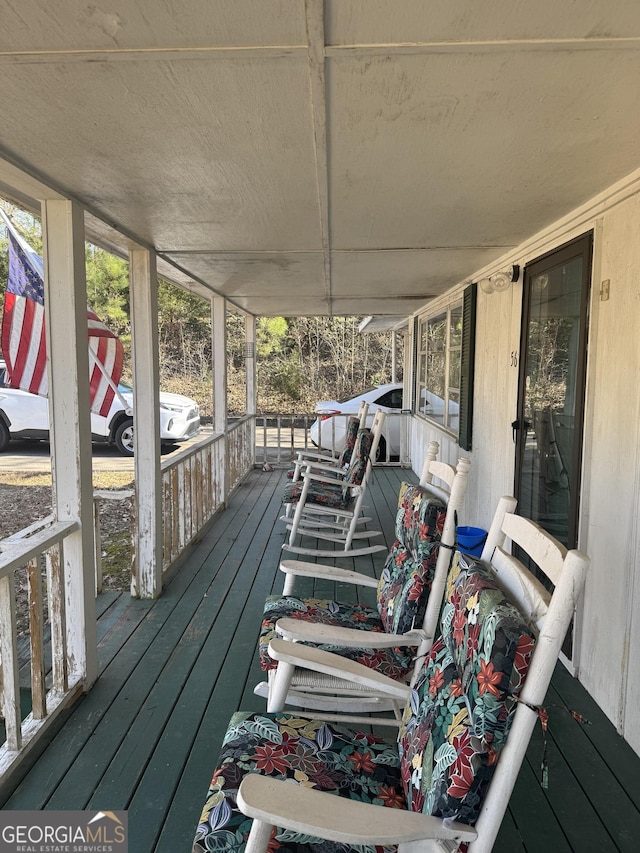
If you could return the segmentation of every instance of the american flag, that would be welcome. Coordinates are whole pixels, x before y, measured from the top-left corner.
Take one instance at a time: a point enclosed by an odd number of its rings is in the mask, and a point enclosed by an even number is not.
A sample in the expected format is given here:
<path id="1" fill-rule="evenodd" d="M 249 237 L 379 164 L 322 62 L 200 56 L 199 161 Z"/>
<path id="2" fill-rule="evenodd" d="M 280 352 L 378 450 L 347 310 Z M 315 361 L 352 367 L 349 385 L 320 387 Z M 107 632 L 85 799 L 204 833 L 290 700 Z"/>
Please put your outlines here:
<path id="1" fill-rule="evenodd" d="M 6 225 L 9 238 L 9 268 L 2 323 L 1 346 L 6 363 L 10 386 L 47 397 L 48 388 L 47 381 L 44 312 L 44 275 L 42 259 L 17 232 L 1 207 L 0 214 Z M 121 342 L 104 324 L 93 311 L 88 310 L 88 332 L 91 411 L 104 416 L 108 415 L 122 371 L 123 351 Z"/>

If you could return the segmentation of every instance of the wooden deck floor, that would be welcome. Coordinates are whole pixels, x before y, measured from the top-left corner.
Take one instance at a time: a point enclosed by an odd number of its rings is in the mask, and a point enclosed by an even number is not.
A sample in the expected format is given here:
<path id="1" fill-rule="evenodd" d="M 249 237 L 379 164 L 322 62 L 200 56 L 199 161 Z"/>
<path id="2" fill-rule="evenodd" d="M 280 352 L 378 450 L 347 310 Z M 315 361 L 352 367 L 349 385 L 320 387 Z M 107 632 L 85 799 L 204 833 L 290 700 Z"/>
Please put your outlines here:
<path id="1" fill-rule="evenodd" d="M 6 802 L 4 809 L 128 809 L 131 853 L 188 853 L 227 722 L 235 709 L 262 710 L 265 703 L 251 692 L 261 675 L 257 665 L 256 642 L 265 595 L 282 588 L 277 568 L 285 531 L 278 520 L 284 472 L 255 470 L 233 496 L 227 510 L 219 514 L 203 536 L 182 561 L 161 598 L 155 602 L 132 601 L 127 594 L 103 594 L 98 600 L 100 678 L 92 690 L 77 704 L 59 732 Z M 504 853 L 637 851 L 640 834 L 640 760 L 617 734 L 580 685 L 559 665 L 548 700 L 550 725 L 548 740 L 549 788 L 543 791 L 538 781 L 543 739 L 537 730 L 494 850 Z M 400 480 L 416 478 L 401 469 L 378 469 L 368 502 L 388 543 L 393 531 L 393 513 Z M 385 554 L 358 559 L 357 569 L 378 574 Z M 591 725 L 581 725 L 566 710 L 567 706 L 585 715 Z M 313 592 L 334 595 L 323 583 Z M 338 564 L 353 568 L 353 561 L 343 560 Z"/>

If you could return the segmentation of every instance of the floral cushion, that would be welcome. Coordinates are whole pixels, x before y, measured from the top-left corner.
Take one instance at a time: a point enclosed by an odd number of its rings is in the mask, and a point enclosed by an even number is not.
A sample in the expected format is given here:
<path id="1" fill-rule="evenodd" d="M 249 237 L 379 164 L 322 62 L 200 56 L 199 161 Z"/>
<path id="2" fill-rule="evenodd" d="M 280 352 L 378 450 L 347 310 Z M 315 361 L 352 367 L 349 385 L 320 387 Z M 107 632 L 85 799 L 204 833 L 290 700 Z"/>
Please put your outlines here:
<path id="1" fill-rule="evenodd" d="M 252 714 L 240 712 L 231 717 L 194 841 L 193 853 L 236 851 L 244 850 L 252 821 L 238 810 L 236 800 L 240 782 L 247 773 L 257 773 L 274 778 L 294 780 L 299 784 L 332 792 L 339 796 L 388 807 L 406 808 L 400 777 L 397 743 L 339 725 L 301 718 L 290 714 Z M 327 842 L 294 832 L 276 828 L 268 850 L 280 853 L 340 853 L 352 850 L 374 853 L 372 848 L 362 848 Z"/>
<path id="2" fill-rule="evenodd" d="M 359 486 L 363 481 L 373 441 L 373 435 L 370 429 L 365 428 L 358 431 L 354 450 L 355 460 L 352 455 L 352 462 L 347 472 L 346 482 L 352 487 Z"/>
<path id="3" fill-rule="evenodd" d="M 276 633 L 275 627 L 278 619 L 288 617 L 330 625 L 391 633 L 402 633 L 422 624 L 432 583 L 440 536 L 444 523 L 446 509 L 442 502 L 431 497 L 428 491 L 415 484 L 405 489 L 396 520 L 396 540 L 391 549 L 379 582 L 377 608 L 372 608 L 357 604 L 345 604 L 331 600 L 273 596 L 267 599 L 259 642 L 260 662 L 264 670 L 274 669 L 278 664 L 268 655 L 268 645 Z M 412 665 L 412 649 L 405 648 L 372 650 L 364 648 L 353 649 L 326 644 L 320 647 L 380 671 L 392 678 L 401 679 L 408 673 Z"/>
<path id="4" fill-rule="evenodd" d="M 337 509 L 347 509 L 354 500 L 348 487 L 333 483 L 322 483 L 318 481 L 311 481 L 306 498 L 307 502 L 333 507 Z M 285 484 L 283 502 L 294 504 L 299 503 L 305 481 L 301 479 Z"/>
<path id="5" fill-rule="evenodd" d="M 441 501 L 430 496 L 428 491 L 417 485 L 411 485 L 404 490 L 396 518 L 396 539 L 391 548 L 378 587 L 378 608 L 384 631 L 391 633 L 402 633 L 422 625 L 433 580 L 439 549 L 439 543 L 446 516 L 446 507 Z"/>
<path id="6" fill-rule="evenodd" d="M 343 486 L 335 483 L 325 483 L 318 481 L 311 481 L 306 498 L 309 502 L 342 509 L 348 509 L 354 501 L 352 488 L 360 485 L 363 480 L 372 443 L 372 435 L 369 429 L 359 430 L 355 451 L 356 458 L 345 473 Z M 304 479 L 286 484 L 283 500 L 284 503 L 296 503 L 300 501 L 304 484 Z"/>
<path id="7" fill-rule="evenodd" d="M 278 663 L 270 657 L 268 651 L 269 642 L 276 636 L 276 622 L 282 618 L 292 618 L 324 624 L 379 632 L 383 630 L 378 613 L 377 608 L 359 604 L 345 604 L 326 599 L 301 599 L 294 596 L 269 596 L 266 601 L 259 642 L 260 663 L 263 670 L 275 669 Z M 402 678 L 410 669 L 412 662 L 412 650 L 406 648 L 373 650 L 365 648 L 348 648 L 325 644 L 318 647 L 356 661 L 396 679 Z"/>
<path id="8" fill-rule="evenodd" d="M 350 463 L 355 445 L 359 427 L 359 419 L 352 417 L 348 419 L 345 435 L 345 445 L 341 454 L 336 462 L 336 468 L 341 469 L 346 468 Z M 287 471 L 287 478 L 293 479 L 296 469 L 294 468 Z"/>
<path id="9" fill-rule="evenodd" d="M 473 824 L 477 820 L 482 800 L 509 729 L 516 703 L 515 699 L 523 683 L 535 643 L 534 635 L 517 609 L 507 601 L 486 566 L 456 552 L 448 578 L 446 595 L 441 616 L 442 633 L 434 644 L 412 693 L 410 704 L 405 710 L 400 742 L 403 784 L 409 809 Z"/>

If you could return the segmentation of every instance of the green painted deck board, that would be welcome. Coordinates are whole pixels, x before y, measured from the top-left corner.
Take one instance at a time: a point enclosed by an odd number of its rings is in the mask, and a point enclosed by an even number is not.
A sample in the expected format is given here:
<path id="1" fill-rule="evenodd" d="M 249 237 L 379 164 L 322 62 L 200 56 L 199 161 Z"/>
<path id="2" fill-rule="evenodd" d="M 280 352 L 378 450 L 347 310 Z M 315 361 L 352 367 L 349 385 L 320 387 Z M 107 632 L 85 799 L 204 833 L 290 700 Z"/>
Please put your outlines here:
<path id="1" fill-rule="evenodd" d="M 253 694 L 253 686 L 264 677 L 257 660 L 256 644 L 265 596 L 282 591 L 283 575 L 277 570 L 280 559 L 296 557 L 281 549 L 285 531 L 280 500 L 285 480 L 284 469 L 271 472 L 254 471 L 230 499 L 228 508 L 216 516 L 198 541 L 178 563 L 161 598 L 153 602 L 132 601 L 127 594 L 107 593 L 97 600 L 100 678 L 92 690 L 78 703 L 62 729 L 5 804 L 4 808 L 128 808 L 132 850 L 138 853 L 188 853 L 227 722 L 235 710 L 262 710 L 265 701 Z M 640 761 L 574 678 L 559 665 L 548 699 L 551 717 L 549 744 L 550 788 L 544 792 L 539 783 L 540 733 L 537 729 L 494 849 L 495 853 L 602 853 L 631 850 L 640 828 L 638 806 L 640 799 Z M 377 469 L 367 497 L 371 528 L 383 529 L 386 545 L 391 544 L 400 481 L 417 479 L 411 472 L 397 468 Z M 360 558 L 338 557 L 334 563 L 379 577 L 386 553 Z M 317 585 L 335 599 L 348 600 L 353 591 L 347 584 Z M 593 724 L 583 727 L 554 705 L 564 703 L 585 715 Z M 298 586 L 302 595 L 313 595 L 314 584 L 304 581 Z M 359 600 L 374 601 L 375 590 L 358 591 Z"/>
<path id="2" fill-rule="evenodd" d="M 640 814 L 633 800 L 637 795 L 637 789 L 627 792 L 616 776 L 617 771 L 603 761 L 603 756 L 589 736 L 589 729 L 595 724 L 591 721 L 587 724 L 578 722 L 567 712 L 562 710 L 562 699 L 553 687 L 547 697 L 549 716 L 549 760 L 551 769 L 553 757 L 566 763 L 579 782 L 580 794 L 598 811 L 599 821 L 616 846 L 611 848 L 630 853 L 637 850 L 640 831 Z M 557 786 L 551 774 L 548 787 L 550 800 L 555 803 L 560 801 L 559 791 L 566 795 L 566 788 L 558 778 Z M 620 813 L 625 814 L 625 820 L 621 824 Z M 602 719 L 594 723 L 602 727 Z M 628 755 L 625 764 L 630 764 Z M 570 838 L 572 831 L 566 830 Z"/>
<path id="3" fill-rule="evenodd" d="M 270 503 L 253 512 L 253 520 L 246 519 L 243 530 L 254 527 L 253 521 L 259 521 L 253 534 L 243 538 L 244 547 L 229 555 L 222 568 L 231 571 L 232 580 L 224 601 L 224 608 L 218 608 L 215 620 L 209 619 L 209 628 L 203 641 L 198 644 L 198 655 L 186 677 L 182 678 L 183 666 L 178 657 L 193 656 L 193 652 L 187 649 L 182 656 L 172 655 L 163 674 L 167 686 L 150 698 L 150 711 L 155 717 L 160 699 L 162 719 L 150 727 L 152 731 L 162 733 L 156 741 L 138 749 L 141 758 L 131 762 L 131 754 L 125 741 L 121 759 L 112 770 L 109 783 L 98 788 L 92 805 L 99 808 L 98 796 L 117 795 L 122 772 L 120 765 L 126 766 L 128 774 L 142 767 L 144 771 L 135 778 L 136 792 L 128 806 L 132 824 L 131 843 L 134 849 L 153 849 L 156 834 L 173 796 L 173 791 L 165 778 L 164 767 L 185 764 L 191 750 L 192 735 L 210 703 L 220 668 L 228 665 L 237 673 L 237 656 L 242 657 L 243 637 L 237 629 L 243 609 L 250 604 L 251 596 L 260 595 L 263 602 L 272 578 L 263 570 L 264 580 L 259 579 L 261 560 L 272 523 L 272 507 Z M 131 748 L 136 742 L 136 732 L 131 737 Z M 257 634 L 257 623 L 256 634 L 251 643 L 254 647 Z M 247 588 L 252 592 L 247 600 Z M 148 719 L 142 730 L 150 725 Z M 201 622 L 196 618 L 196 629 Z"/>
<path id="4" fill-rule="evenodd" d="M 521 838 L 521 843 L 528 853 L 570 853 L 571 849 L 562 828 L 557 820 L 541 786 L 537 766 L 534 768 L 526 761 L 520 773 L 511 797 L 507 816 L 500 829 L 494 848 L 494 853 L 511 853 L 514 848 L 514 839 Z"/>
<path id="5" fill-rule="evenodd" d="M 603 762 L 614 774 L 637 809 L 640 809 L 640 763 L 631 747 L 618 733 L 602 711 L 591 697 L 564 667 L 558 666 L 554 678 L 553 685 L 562 701 L 570 708 L 584 715 L 591 724 L 583 728 L 583 735 L 589 739 Z"/>
<path id="6" fill-rule="evenodd" d="M 99 644 L 99 660 L 106 648 L 109 663 L 92 689 L 82 700 L 73 716 L 73 723 L 64 727 L 23 783 L 5 805 L 11 809 L 47 807 L 50 797 L 55 797 L 56 786 L 64 777 L 71 766 L 75 769 L 71 776 L 77 778 L 81 787 L 81 768 L 84 762 L 82 754 L 83 748 L 91 739 L 100 721 L 111 712 L 117 699 L 122 703 L 128 704 L 127 688 L 131 674 L 157 638 L 166 622 L 176 631 L 170 620 L 181 613 L 177 605 L 194 580 L 198 582 L 204 594 L 222 554 L 233 548 L 234 537 L 228 533 L 229 528 L 237 527 L 245 495 L 250 499 L 258 497 L 239 490 L 237 515 L 231 512 L 218 516 L 219 525 L 210 536 L 205 535 L 192 552 L 196 554 L 212 554 L 208 572 L 199 572 L 200 562 L 185 561 L 164 594 L 155 602 L 131 601 L 130 606 L 136 628 L 128 637 L 119 631 L 112 631 L 107 642 Z M 137 616 L 141 610 L 145 613 L 145 619 L 137 624 Z M 112 656 L 111 649 L 114 645 L 118 647 L 118 655 Z M 132 704 L 131 713 L 135 714 L 137 708 Z M 212 552 L 212 544 L 216 544 L 218 549 Z M 114 726 L 119 726 L 117 714 Z M 85 805 L 72 806 L 81 809 Z"/>
<path id="7" fill-rule="evenodd" d="M 205 574 L 200 573 L 182 594 L 171 619 L 163 627 L 129 680 L 128 687 L 117 699 L 113 709 L 115 714 L 102 722 L 92 743 L 82 752 L 85 769 L 85 789 L 96 785 L 98 795 L 102 788 L 101 778 L 109 755 L 120 756 L 109 775 L 119 789 L 123 773 L 132 774 L 131 787 L 136 783 L 152 749 L 155 733 L 162 730 L 180 687 L 201 651 L 212 624 L 219 615 L 246 553 L 237 546 L 231 549 L 222 563 L 215 571 L 215 593 L 206 584 Z M 256 526 L 254 519 L 261 518 L 265 510 L 259 500 L 246 515 L 244 509 L 236 515 L 235 523 L 248 535 L 239 541 L 253 541 Z M 69 795 L 63 782 L 50 803 L 51 807 L 60 807 Z M 106 808 L 106 804 L 94 798 L 95 808 Z M 113 782 L 106 789 L 113 795 Z"/>

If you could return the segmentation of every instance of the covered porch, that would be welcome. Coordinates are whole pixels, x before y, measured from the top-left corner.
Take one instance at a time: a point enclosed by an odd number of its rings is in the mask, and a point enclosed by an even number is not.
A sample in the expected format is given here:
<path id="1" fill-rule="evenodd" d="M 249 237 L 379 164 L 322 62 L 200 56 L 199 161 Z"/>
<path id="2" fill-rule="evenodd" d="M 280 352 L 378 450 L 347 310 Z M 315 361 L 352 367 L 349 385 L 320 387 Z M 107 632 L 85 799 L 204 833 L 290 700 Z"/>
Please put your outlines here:
<path id="1" fill-rule="evenodd" d="M 256 644 L 265 596 L 283 589 L 278 568 L 285 527 L 278 521 L 285 478 L 284 465 L 268 473 L 255 468 L 233 493 L 226 508 L 209 523 L 200 539 L 180 558 L 159 600 L 132 600 L 127 594 L 105 593 L 98 596 L 98 679 L 93 689 L 78 702 L 52 740 L 14 791 L 4 791 L 3 809 L 128 809 L 131 850 L 141 853 L 189 851 L 214 764 L 230 715 L 236 710 L 263 710 L 265 701 L 253 695 L 253 686 L 263 677 L 257 662 Z M 494 850 L 498 853 L 549 851 L 568 853 L 635 851 L 640 830 L 640 761 L 578 682 L 559 663 L 547 701 L 550 720 L 548 743 L 549 787 L 544 791 L 539 783 L 543 742 L 539 727 L 536 731 Z M 377 468 L 369 494 L 373 527 L 382 530 L 389 545 L 398 490 L 402 479 L 416 480 L 411 471 L 397 467 Z M 384 554 L 340 560 L 339 564 L 378 576 L 384 561 Z M 335 590 L 324 581 L 305 592 L 345 598 L 352 590 Z M 568 711 L 581 713 L 589 724 L 578 723 Z"/>
<path id="2" fill-rule="evenodd" d="M 559 668 L 551 698 L 550 789 L 541 792 L 536 777 L 542 743 L 534 741 L 500 839 L 501 850 L 630 850 L 638 838 L 640 723 L 640 588 L 636 559 L 640 546 L 640 399 L 630 391 L 640 370 L 638 294 L 640 193 L 638 82 L 640 78 L 640 9 L 628 0 L 574 4 L 508 2 L 480 16 L 470 0 L 434 4 L 321 0 L 274 0 L 267 16 L 262 0 L 116 1 L 108 12 L 69 1 L 25 0 L 7 7 L 0 38 L 5 114 L 0 130 L 0 195 L 42 217 L 55 500 L 49 525 L 0 556 L 0 632 L 7 745 L 0 755 L 0 772 L 52 742 L 13 794 L 6 779 L 7 808 L 127 807 L 135 851 L 188 849 L 219 743 L 231 711 L 254 706 L 255 640 L 263 596 L 275 585 L 281 540 L 277 519 L 282 473 L 254 470 L 256 391 L 255 332 L 257 316 L 369 315 L 387 328 L 406 328 L 403 405 L 408 423 L 406 463 L 417 473 L 428 439 L 437 438 L 446 462 L 468 451 L 474 468 L 464 508 L 470 523 L 484 525 L 499 496 L 514 490 L 513 420 L 528 378 L 522 371 L 525 303 L 535 287 L 530 271 L 543 258 L 587 234 L 592 248 L 585 260 L 583 376 L 565 405 L 584 399 L 572 499 L 575 505 L 575 543 L 592 557 L 592 569 L 576 616 L 575 680 Z M 100 597 L 97 623 L 86 339 L 85 238 L 129 260 L 136 422 L 136 528 L 133 591 L 140 599 Z M 158 444 L 158 275 L 211 303 L 214 435 L 205 448 L 163 471 Z M 247 418 L 232 426 L 226 421 L 225 314 L 229 306 L 245 314 L 247 338 Z M 14 574 L 19 568 L 34 581 L 32 716 L 21 729 L 19 661 L 16 648 Z M 469 290 L 476 293 L 466 350 L 475 354 L 475 386 L 467 389 L 468 433 L 456 429 L 463 379 L 448 370 L 463 346 L 426 347 L 429 332 L 458 317 Z M 376 479 L 373 501 L 387 537 L 400 473 L 384 469 Z M 447 415 L 427 408 L 427 366 L 438 362 L 450 405 Z M 53 609 L 49 681 L 39 566 L 44 554 Z M 580 726 L 556 704 L 582 712 L 592 725 Z M 523 273 L 496 289 L 493 280 L 517 269 Z"/>

